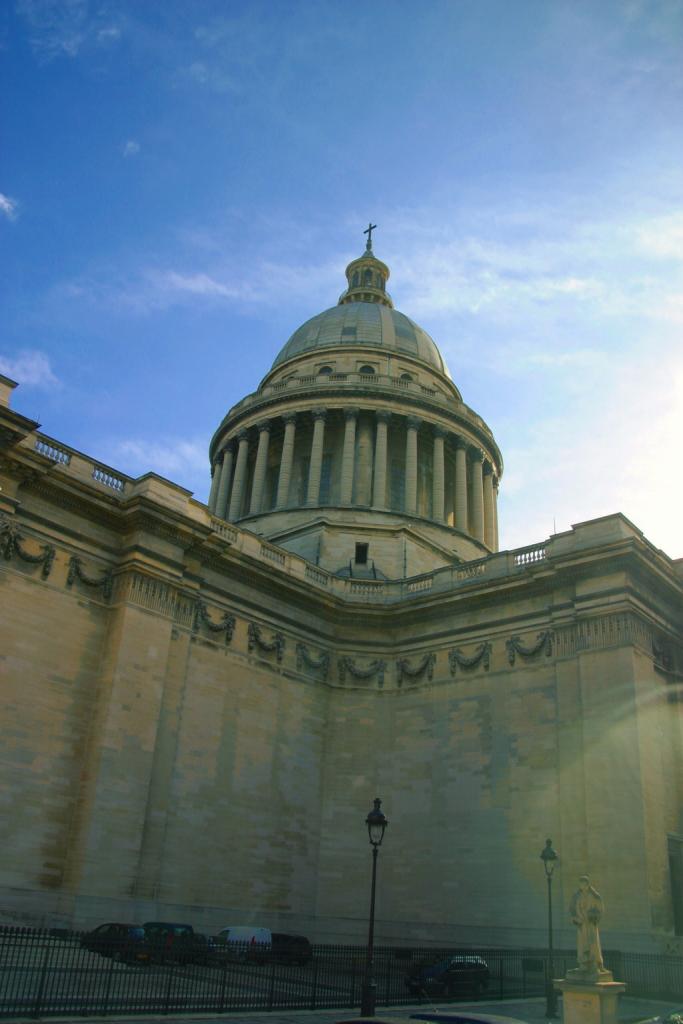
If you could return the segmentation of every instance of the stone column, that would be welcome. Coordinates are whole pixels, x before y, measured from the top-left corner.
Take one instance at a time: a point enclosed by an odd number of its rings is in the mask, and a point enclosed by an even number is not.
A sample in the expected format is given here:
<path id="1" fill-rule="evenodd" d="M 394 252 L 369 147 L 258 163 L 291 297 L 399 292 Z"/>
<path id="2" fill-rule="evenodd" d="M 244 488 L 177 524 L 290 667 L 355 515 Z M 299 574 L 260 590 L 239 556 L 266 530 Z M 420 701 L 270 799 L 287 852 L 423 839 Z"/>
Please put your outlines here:
<path id="1" fill-rule="evenodd" d="M 255 514 L 262 511 L 264 487 L 268 458 L 269 439 L 271 426 L 270 421 L 263 421 L 258 424 L 259 437 L 257 453 L 253 479 L 249 514 Z"/>
<path id="2" fill-rule="evenodd" d="M 455 526 L 463 532 L 468 532 L 469 527 L 467 472 L 467 448 L 465 440 L 459 436 L 455 444 L 456 454 L 455 504 Z"/>
<path id="3" fill-rule="evenodd" d="M 498 490 L 499 486 L 498 479 L 494 474 L 493 481 L 493 512 L 494 534 L 494 550 L 499 551 L 498 513 Z"/>
<path id="4" fill-rule="evenodd" d="M 310 456 L 307 501 L 307 505 L 317 505 L 319 502 L 322 462 L 325 424 L 327 409 L 318 408 L 313 411 L 314 428 Z"/>
<path id="5" fill-rule="evenodd" d="M 215 511 L 216 498 L 220 481 L 221 469 L 221 462 L 219 457 L 212 463 L 211 467 L 212 471 L 210 491 L 207 503 L 208 507 L 211 512 Z"/>
<path id="6" fill-rule="evenodd" d="M 432 490 L 432 518 L 439 522 L 444 522 L 445 491 L 444 439 L 446 431 L 441 426 L 435 425 L 433 429 L 433 467 Z"/>
<path id="7" fill-rule="evenodd" d="M 471 451 L 472 459 L 472 531 L 474 538 L 484 542 L 484 505 L 483 482 L 483 451 L 474 447 Z"/>
<path id="8" fill-rule="evenodd" d="M 494 548 L 494 506 L 493 483 L 493 472 L 491 464 L 487 461 L 484 466 L 483 487 L 484 529 L 484 542 L 492 551 Z"/>
<path id="9" fill-rule="evenodd" d="M 220 518 L 225 519 L 227 514 L 228 498 L 232 473 L 234 448 L 231 442 L 226 447 L 223 452 L 223 460 L 220 479 L 220 484 L 216 500 L 215 511 L 216 515 Z"/>
<path id="10" fill-rule="evenodd" d="M 407 426 L 406 441 L 405 470 L 405 497 L 404 502 L 405 512 L 412 515 L 416 515 L 417 505 L 417 435 L 421 420 L 410 415 L 406 421 Z"/>
<path id="11" fill-rule="evenodd" d="M 378 410 L 376 414 L 376 428 L 374 470 L 373 493 L 372 505 L 377 508 L 386 508 L 386 501 L 387 451 L 388 447 L 388 424 L 392 414 L 387 410 Z"/>
<path id="12" fill-rule="evenodd" d="M 279 474 L 276 504 L 277 508 L 286 507 L 288 503 L 293 461 L 296 425 L 296 413 L 291 412 L 284 415 L 283 420 L 285 424 L 285 429 Z"/>
<path id="13" fill-rule="evenodd" d="M 359 408 L 347 408 L 344 413 L 345 419 L 345 428 L 342 459 L 340 491 L 340 505 L 350 505 L 352 501 L 354 472 L 356 428 L 359 412 Z"/>
<path id="14" fill-rule="evenodd" d="M 239 444 L 234 478 L 230 502 L 228 519 L 233 522 L 241 515 L 244 495 L 244 490 L 246 479 L 248 448 L 248 431 L 244 428 L 237 436 Z"/>
<path id="15" fill-rule="evenodd" d="M 355 505 L 369 507 L 372 501 L 372 479 L 374 448 L 374 426 L 372 420 L 372 413 L 363 409 L 359 416 L 357 431 L 355 484 L 354 495 Z"/>

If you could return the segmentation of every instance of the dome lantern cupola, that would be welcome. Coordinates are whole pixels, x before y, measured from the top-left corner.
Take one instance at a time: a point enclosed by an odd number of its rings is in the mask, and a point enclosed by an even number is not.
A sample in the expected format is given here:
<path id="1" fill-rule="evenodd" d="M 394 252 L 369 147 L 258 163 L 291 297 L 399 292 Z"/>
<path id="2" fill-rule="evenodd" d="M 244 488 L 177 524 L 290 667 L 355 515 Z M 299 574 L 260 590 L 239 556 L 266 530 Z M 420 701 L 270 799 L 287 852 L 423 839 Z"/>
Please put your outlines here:
<path id="1" fill-rule="evenodd" d="M 372 232 L 377 226 L 370 223 L 368 228 L 364 233 L 368 235 L 365 252 L 359 257 L 350 262 L 346 269 L 348 288 L 339 298 L 339 305 L 357 302 L 364 302 L 377 303 L 393 308 L 393 303 L 389 295 L 386 291 L 386 283 L 390 275 L 389 267 L 374 256 L 372 249 Z"/>

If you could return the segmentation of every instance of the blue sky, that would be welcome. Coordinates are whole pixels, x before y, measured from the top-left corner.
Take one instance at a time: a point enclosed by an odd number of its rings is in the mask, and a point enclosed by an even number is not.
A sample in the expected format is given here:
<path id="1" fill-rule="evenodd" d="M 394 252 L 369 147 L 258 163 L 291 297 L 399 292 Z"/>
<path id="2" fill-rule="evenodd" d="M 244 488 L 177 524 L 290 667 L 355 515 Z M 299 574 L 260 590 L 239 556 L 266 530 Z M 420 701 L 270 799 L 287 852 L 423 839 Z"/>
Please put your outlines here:
<path id="1" fill-rule="evenodd" d="M 679 557 L 683 412 L 683 0 L 464 0 L 354 4 L 339 2 L 176 0 L 15 0 L 0 13 L 0 259 L 0 370 L 20 381 L 13 407 L 40 420 L 44 432 L 134 476 L 153 469 L 207 497 L 207 441 L 228 408 L 255 387 L 298 324 L 335 302 L 344 284 L 343 266 L 363 249 L 362 228 L 376 221 L 375 252 L 391 266 L 390 290 L 397 307 L 418 321 L 439 344 L 465 400 L 489 421 L 507 464 L 501 487 L 501 542 L 508 547 L 531 543 L 583 520 L 621 510 L 670 555 Z"/>

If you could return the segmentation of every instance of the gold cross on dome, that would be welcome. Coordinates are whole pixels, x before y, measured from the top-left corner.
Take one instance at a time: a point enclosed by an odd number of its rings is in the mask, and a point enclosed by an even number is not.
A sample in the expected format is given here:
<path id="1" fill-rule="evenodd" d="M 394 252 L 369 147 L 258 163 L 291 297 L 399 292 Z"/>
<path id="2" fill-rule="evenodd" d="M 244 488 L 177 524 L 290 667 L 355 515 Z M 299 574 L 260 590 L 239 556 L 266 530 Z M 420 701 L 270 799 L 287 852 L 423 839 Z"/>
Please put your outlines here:
<path id="1" fill-rule="evenodd" d="M 368 227 L 363 233 L 369 236 L 366 245 L 366 251 L 372 251 L 372 231 L 376 229 L 377 225 L 373 225 L 370 221 Z"/>

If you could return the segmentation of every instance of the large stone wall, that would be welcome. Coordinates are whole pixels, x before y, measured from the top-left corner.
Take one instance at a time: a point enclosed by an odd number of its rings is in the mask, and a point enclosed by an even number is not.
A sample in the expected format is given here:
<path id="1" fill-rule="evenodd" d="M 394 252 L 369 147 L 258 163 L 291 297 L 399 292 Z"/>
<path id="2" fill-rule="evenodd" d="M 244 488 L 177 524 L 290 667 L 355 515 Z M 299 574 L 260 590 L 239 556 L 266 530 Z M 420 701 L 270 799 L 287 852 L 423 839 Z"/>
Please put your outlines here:
<path id="1" fill-rule="evenodd" d="M 380 861 L 378 938 L 385 941 L 532 944 L 543 941 L 546 887 L 538 854 L 549 834 L 563 857 L 554 883 L 560 923 L 578 875 L 589 870 L 606 901 L 606 941 L 628 948 L 654 948 L 672 932 L 666 835 L 681 834 L 680 707 L 676 700 L 679 583 L 671 567 L 618 518 L 557 541 L 556 554 L 489 578 L 483 570 L 439 592 L 418 588 L 385 602 L 359 587 L 338 594 L 325 574 L 228 525 L 213 524 L 205 510 L 157 479 L 119 506 L 82 487 L 66 498 L 67 475 L 47 480 L 28 476 L 5 507 L 4 529 L 18 531 L 29 555 L 55 545 L 49 573 L 7 547 L 0 565 L 3 752 L 0 770 L 5 842 L 0 890 L 0 913 L 5 920 L 93 923 L 113 917 L 188 919 L 207 930 L 245 921 L 303 929 L 316 938 L 362 940 L 366 920 L 370 859 L 362 822 L 374 796 L 382 796 L 390 824 Z M 572 943 L 567 926 L 557 941 Z"/>

